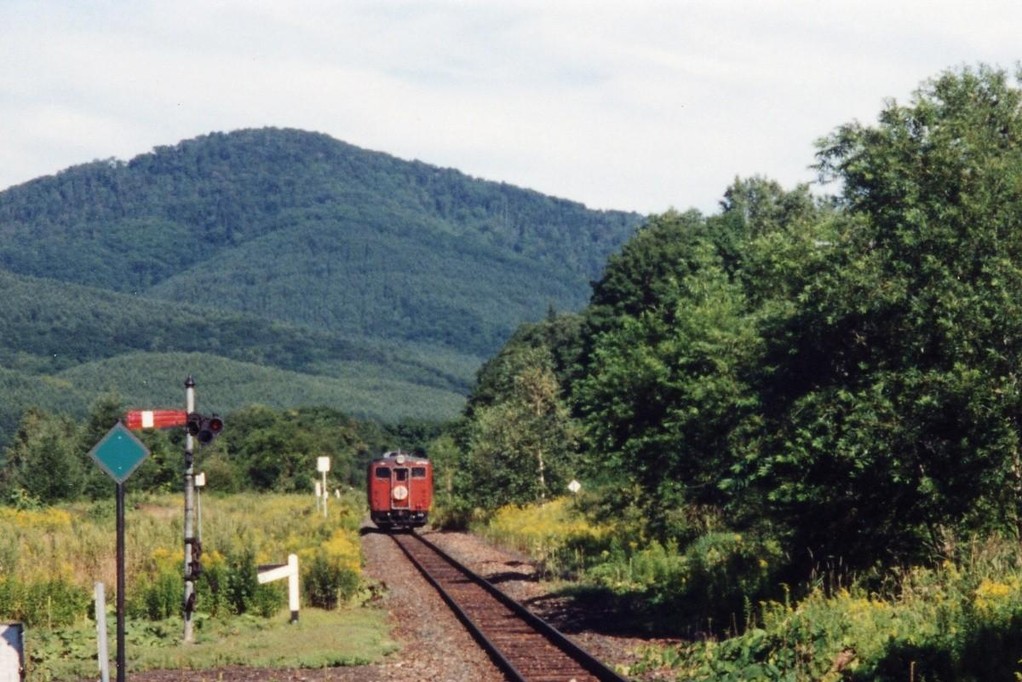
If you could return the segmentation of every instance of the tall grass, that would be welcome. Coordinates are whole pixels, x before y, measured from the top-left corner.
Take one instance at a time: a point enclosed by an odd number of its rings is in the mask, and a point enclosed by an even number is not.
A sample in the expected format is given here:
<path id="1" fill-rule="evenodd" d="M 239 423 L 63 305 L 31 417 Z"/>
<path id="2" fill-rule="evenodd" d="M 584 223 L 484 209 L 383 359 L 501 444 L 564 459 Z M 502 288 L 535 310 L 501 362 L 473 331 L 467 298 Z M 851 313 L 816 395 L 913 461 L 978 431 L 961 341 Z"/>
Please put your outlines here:
<path id="1" fill-rule="evenodd" d="M 359 496 L 333 501 L 328 517 L 317 511 L 311 496 L 245 494 L 223 497 L 207 495 L 202 498 L 201 540 L 203 573 L 197 582 L 198 608 L 214 614 L 273 611 L 283 598 L 279 586 L 258 587 L 255 577 L 257 565 L 286 562 L 288 554 L 297 553 L 304 577 L 314 576 L 318 592 L 331 591 L 333 604 L 352 596 L 362 577 L 358 529 L 363 507 Z M 33 510 L 0 509 L 0 618 L 18 620 L 30 625 L 64 625 L 87 617 L 94 583 L 116 584 L 116 518 L 110 500 Z M 155 620 L 179 613 L 183 588 L 183 501 L 176 495 L 150 496 L 129 497 L 125 517 L 125 556 L 126 600 L 133 615 Z M 330 569 L 326 578 L 310 572 L 317 561 Z"/>
<path id="2" fill-rule="evenodd" d="M 558 498 L 542 504 L 504 507 L 496 511 L 488 521 L 476 530 L 486 538 L 505 547 L 526 553 L 539 562 L 540 570 L 548 576 L 560 575 L 565 576 L 581 574 L 593 557 L 598 557 L 610 547 L 617 530 L 614 526 L 591 524 L 574 508 L 569 498 Z"/>
<path id="3" fill-rule="evenodd" d="M 936 682 L 1022 679 L 1022 549 L 1015 540 L 989 537 L 959 544 L 958 555 L 938 566 L 918 566 L 868 580 L 842 576 L 791 589 L 773 579 L 785 560 L 777 543 L 721 530 L 706 534 L 684 547 L 641 540 L 642 534 L 624 524 L 591 524 L 573 504 L 560 500 L 528 507 L 508 507 L 497 512 L 480 532 L 510 548 L 528 552 L 543 563 L 576 569 L 582 585 L 569 588 L 581 599 L 597 596 L 615 617 L 609 628 L 625 627 L 690 638 L 689 644 L 650 648 L 645 661 L 630 672 L 667 667 L 684 680 L 743 680 L 764 679 L 835 682 L 839 680 L 912 680 Z M 598 550 L 582 558 L 573 558 L 579 546 Z M 796 601 L 791 593 L 807 595 Z"/>
<path id="4" fill-rule="evenodd" d="M 284 563 L 290 553 L 298 554 L 305 606 L 339 606 L 350 601 L 362 585 L 359 529 L 365 504 L 356 492 L 331 504 L 327 517 L 317 510 L 313 496 L 247 494 L 222 497 L 208 494 L 201 499 L 201 573 L 196 583 L 197 609 L 194 618 L 198 644 L 187 650 L 180 647 L 184 563 L 183 540 L 183 499 L 175 495 L 129 497 L 125 518 L 127 627 L 131 654 L 145 653 L 129 664 L 134 670 L 161 666 L 184 668 L 277 661 L 287 665 L 333 665 L 374 659 L 394 648 L 384 634 L 384 619 L 373 615 L 304 610 L 302 627 L 279 633 L 264 618 L 280 613 L 287 601 L 284 583 L 258 584 L 257 565 Z M 26 650 L 31 679 L 82 679 L 96 670 L 92 595 L 95 582 L 116 585 L 116 522 L 113 502 L 105 501 L 31 510 L 0 509 L 0 619 L 20 621 L 27 625 Z M 348 627 L 353 643 L 326 646 L 309 631 L 302 634 L 303 641 L 285 647 L 278 642 L 307 629 L 306 620 L 322 621 L 327 612 L 338 616 L 329 619 L 331 631 Z M 276 649 L 261 657 L 252 655 L 253 642 L 264 641 Z M 109 612 L 116 596 L 112 587 L 107 587 Z"/>

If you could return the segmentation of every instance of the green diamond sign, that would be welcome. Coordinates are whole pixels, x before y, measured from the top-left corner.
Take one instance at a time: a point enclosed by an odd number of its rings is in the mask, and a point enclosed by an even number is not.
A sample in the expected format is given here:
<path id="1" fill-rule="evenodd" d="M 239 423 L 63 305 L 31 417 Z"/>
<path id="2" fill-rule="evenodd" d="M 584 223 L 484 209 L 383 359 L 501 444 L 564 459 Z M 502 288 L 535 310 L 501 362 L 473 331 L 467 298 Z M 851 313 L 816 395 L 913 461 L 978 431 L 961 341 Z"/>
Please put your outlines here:
<path id="1" fill-rule="evenodd" d="M 142 443 L 119 421 L 96 445 L 88 454 L 116 483 L 123 483 L 150 453 L 147 447 Z"/>

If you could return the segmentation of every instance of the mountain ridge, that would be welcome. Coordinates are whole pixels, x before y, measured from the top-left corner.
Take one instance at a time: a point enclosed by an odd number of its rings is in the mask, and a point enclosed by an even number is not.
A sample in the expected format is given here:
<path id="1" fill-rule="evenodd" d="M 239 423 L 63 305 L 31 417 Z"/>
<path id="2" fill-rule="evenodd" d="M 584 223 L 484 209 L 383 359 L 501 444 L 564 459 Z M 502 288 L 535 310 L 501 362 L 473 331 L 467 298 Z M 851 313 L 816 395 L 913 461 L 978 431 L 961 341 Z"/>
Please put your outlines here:
<path id="1" fill-rule="evenodd" d="M 0 191 L 0 287 L 6 295 L 0 340 L 0 367 L 40 376 L 134 352 L 197 352 L 313 376 L 328 375 L 344 363 L 367 362 L 392 377 L 406 376 L 408 384 L 463 395 L 482 359 L 495 351 L 520 323 L 537 319 L 551 310 L 581 309 L 608 255 L 617 249 L 642 221 L 635 213 L 587 210 L 582 204 L 432 166 L 358 148 L 322 134 L 290 129 L 262 128 L 200 136 L 123 161 L 95 161 Z M 404 355 L 422 359 L 414 368 L 399 358 Z"/>

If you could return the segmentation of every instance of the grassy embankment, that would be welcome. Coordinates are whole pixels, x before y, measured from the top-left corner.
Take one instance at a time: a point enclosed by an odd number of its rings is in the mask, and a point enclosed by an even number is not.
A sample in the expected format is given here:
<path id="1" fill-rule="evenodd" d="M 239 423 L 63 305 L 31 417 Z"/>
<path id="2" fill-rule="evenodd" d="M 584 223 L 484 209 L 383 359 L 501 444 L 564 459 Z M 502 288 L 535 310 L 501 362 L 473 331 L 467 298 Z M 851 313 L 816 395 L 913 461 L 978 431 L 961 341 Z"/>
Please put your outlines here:
<path id="1" fill-rule="evenodd" d="M 317 513 L 312 496 L 252 495 L 202 498 L 202 574 L 199 580 L 194 644 L 183 645 L 180 606 L 182 595 L 182 503 L 179 495 L 129 499 L 126 517 L 126 656 L 129 673 L 152 669 L 199 669 L 229 665 L 284 667 L 317 667 L 360 664 L 377 660 L 397 648 L 388 635 L 385 612 L 359 606 L 368 594 L 362 575 L 358 530 L 364 509 L 359 495 L 331 501 L 328 519 Z M 115 508 L 111 500 L 32 510 L 0 509 L 0 619 L 24 621 L 28 673 L 31 680 L 69 680 L 96 676 L 96 629 L 91 605 L 95 581 L 107 585 L 110 656 L 115 661 Z M 289 624 L 284 581 L 259 586 L 255 578 L 258 564 L 284 562 L 289 552 L 299 554 L 303 606 L 298 624 Z"/>
<path id="2" fill-rule="evenodd" d="M 907 567 L 881 575 L 844 575 L 834 572 L 803 585 L 772 584 L 770 578 L 783 560 L 774 543 L 724 532 L 709 534 L 681 550 L 644 540 L 639 529 L 625 521 L 597 524 L 587 521 L 574 504 L 561 498 L 540 506 L 502 509 L 479 531 L 498 543 L 527 552 L 544 563 L 549 577 L 568 576 L 564 589 L 580 599 L 594 599 L 616 615 L 605 627 L 634 634 L 681 635 L 690 641 L 680 646 L 648 648 L 641 669 L 669 667 L 683 680 L 790 680 L 794 682 L 852 680 L 922 680 L 944 682 L 1022 678 L 1022 550 L 1015 541 L 989 537 L 960 543 L 954 555 L 928 566 Z"/>

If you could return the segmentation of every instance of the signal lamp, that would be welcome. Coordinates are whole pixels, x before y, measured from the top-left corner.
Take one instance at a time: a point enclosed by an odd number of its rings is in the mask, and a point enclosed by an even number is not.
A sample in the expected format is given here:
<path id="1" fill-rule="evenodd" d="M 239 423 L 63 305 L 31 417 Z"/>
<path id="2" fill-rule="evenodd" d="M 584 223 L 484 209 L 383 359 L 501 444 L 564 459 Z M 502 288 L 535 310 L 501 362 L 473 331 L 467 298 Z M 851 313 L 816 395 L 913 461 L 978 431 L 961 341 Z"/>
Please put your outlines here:
<path id="1" fill-rule="evenodd" d="M 223 419 L 215 414 L 208 416 L 202 415 L 198 413 L 189 413 L 186 425 L 189 434 L 195 437 L 199 441 L 200 445 L 204 445 L 208 444 L 212 441 L 222 432 L 224 424 Z"/>

